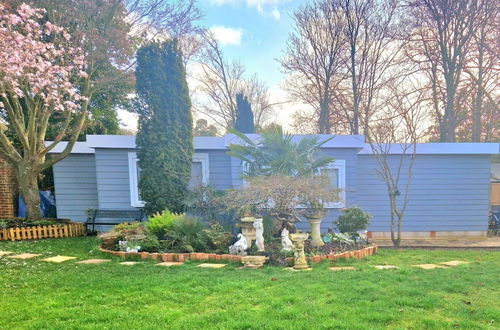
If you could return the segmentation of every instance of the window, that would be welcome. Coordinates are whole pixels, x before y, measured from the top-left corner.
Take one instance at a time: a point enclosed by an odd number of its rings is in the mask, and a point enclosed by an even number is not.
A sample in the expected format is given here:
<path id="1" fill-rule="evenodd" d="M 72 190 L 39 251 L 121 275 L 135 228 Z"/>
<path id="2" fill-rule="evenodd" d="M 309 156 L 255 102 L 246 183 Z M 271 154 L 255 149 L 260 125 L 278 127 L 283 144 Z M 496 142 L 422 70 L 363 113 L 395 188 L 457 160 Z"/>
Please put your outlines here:
<path id="1" fill-rule="evenodd" d="M 189 189 L 202 185 L 209 185 L 209 158 L 208 153 L 195 153 L 193 156 L 192 168 L 191 173 L 191 178 L 189 182 Z"/>
<path id="2" fill-rule="evenodd" d="M 130 192 L 131 202 L 131 206 L 136 207 L 144 207 L 144 202 L 140 198 L 140 194 L 138 185 L 140 174 L 140 169 L 138 165 L 138 160 L 137 156 L 135 152 L 128 152 L 129 175 Z"/>
<path id="3" fill-rule="evenodd" d="M 209 158 L 208 153 L 195 153 L 193 156 L 193 160 L 191 170 L 191 178 L 189 182 L 189 187 L 192 188 L 202 184 L 205 185 L 209 183 Z M 131 205 L 132 207 L 144 207 L 144 202 L 140 198 L 140 193 L 138 185 L 141 170 L 138 165 L 138 159 L 135 152 L 128 152 L 129 176 Z"/>
<path id="4" fill-rule="evenodd" d="M 327 208 L 341 208 L 345 207 L 345 200 L 346 196 L 345 191 L 345 160 L 336 160 L 320 170 L 321 173 L 326 175 L 330 177 L 330 181 L 332 189 L 340 189 L 339 196 L 340 201 L 336 202 L 328 203 L 324 206 Z"/>

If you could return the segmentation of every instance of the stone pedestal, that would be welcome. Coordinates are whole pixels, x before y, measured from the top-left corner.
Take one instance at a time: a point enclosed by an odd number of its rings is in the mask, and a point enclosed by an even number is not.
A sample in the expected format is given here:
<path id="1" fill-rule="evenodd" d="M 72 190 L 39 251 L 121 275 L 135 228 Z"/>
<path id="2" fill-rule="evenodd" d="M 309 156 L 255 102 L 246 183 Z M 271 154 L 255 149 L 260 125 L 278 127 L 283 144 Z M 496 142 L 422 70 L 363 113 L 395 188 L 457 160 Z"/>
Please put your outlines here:
<path id="1" fill-rule="evenodd" d="M 304 270 L 309 269 L 309 267 L 307 261 L 305 257 L 304 248 L 304 241 L 309 237 L 309 233 L 295 233 L 290 235 L 291 239 L 295 244 L 294 264 L 293 269 L 300 270 Z"/>
<path id="2" fill-rule="evenodd" d="M 250 248 L 252 245 L 253 241 L 255 241 L 256 237 L 256 232 L 254 226 L 253 228 L 253 223 L 243 223 L 239 225 L 241 229 L 242 234 L 245 238 L 247 242 L 247 246 Z"/>
<path id="3" fill-rule="evenodd" d="M 309 222 L 311 226 L 311 245 L 314 247 L 319 247 L 324 245 L 324 243 L 321 237 L 321 235 L 320 226 L 323 219 L 321 218 L 311 218 L 310 217 Z"/>

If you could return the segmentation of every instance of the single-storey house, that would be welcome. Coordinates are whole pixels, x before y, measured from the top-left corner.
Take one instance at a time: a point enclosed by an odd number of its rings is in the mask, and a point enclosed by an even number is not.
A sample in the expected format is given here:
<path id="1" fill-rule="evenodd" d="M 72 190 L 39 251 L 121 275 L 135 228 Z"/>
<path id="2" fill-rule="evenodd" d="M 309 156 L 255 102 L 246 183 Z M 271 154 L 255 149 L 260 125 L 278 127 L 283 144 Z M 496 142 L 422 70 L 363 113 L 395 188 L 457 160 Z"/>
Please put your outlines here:
<path id="1" fill-rule="evenodd" d="M 499 143 L 426 143 L 417 145 L 408 205 L 402 231 L 406 237 L 478 236 L 485 236 L 488 228 L 491 155 L 499 153 Z M 135 136 L 99 135 L 87 135 L 86 142 L 78 142 L 68 157 L 53 166 L 57 211 L 59 217 L 85 221 L 88 209 L 111 209 L 129 210 L 143 206 L 138 189 L 138 172 L 135 140 Z M 356 204 L 373 215 L 369 229 L 372 238 L 387 237 L 390 230 L 390 209 L 386 186 L 377 173 L 378 165 L 369 145 L 365 143 L 364 135 L 335 136 L 323 145 L 324 154 L 335 157 L 335 162 L 328 166 L 333 185 L 341 189 L 341 202 L 328 204 L 329 212 L 322 224 L 323 232 L 332 227 L 342 208 Z M 240 188 L 244 183 L 240 176 L 242 169 L 241 161 L 228 155 L 228 146 L 237 140 L 236 136 L 229 134 L 222 137 L 195 137 L 191 184 L 208 184 L 220 190 Z M 389 157 L 395 165 L 401 157 L 411 157 L 402 153 L 401 148 L 391 148 Z M 60 152 L 65 145 L 61 144 L 53 152 Z M 404 183 L 408 172 L 402 171 Z M 297 135 L 296 140 L 304 137 Z M 327 134 L 319 138 L 328 138 Z"/>

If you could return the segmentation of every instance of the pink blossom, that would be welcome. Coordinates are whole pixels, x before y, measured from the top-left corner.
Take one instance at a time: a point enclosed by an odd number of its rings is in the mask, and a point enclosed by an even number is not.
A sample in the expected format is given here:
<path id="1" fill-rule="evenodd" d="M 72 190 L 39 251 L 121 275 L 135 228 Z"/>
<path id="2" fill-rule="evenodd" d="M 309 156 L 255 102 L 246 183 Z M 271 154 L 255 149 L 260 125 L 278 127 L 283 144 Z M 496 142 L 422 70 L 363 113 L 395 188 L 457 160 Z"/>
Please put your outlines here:
<path id="1" fill-rule="evenodd" d="M 4 6 L 0 4 L 0 99 L 10 97 L 17 98 L 25 96 L 23 90 L 26 90 L 31 97 L 38 98 L 44 102 L 43 107 L 55 111 L 78 111 L 83 98 L 79 95 L 79 90 L 72 82 L 75 77 L 88 78 L 85 68 L 85 61 L 82 49 L 67 45 L 70 36 L 64 29 L 49 22 L 40 22 L 45 10 L 33 8 L 26 4 L 21 4 L 15 13 L 9 12 Z M 55 42 L 48 42 L 44 36 L 48 34 L 52 35 Z"/>

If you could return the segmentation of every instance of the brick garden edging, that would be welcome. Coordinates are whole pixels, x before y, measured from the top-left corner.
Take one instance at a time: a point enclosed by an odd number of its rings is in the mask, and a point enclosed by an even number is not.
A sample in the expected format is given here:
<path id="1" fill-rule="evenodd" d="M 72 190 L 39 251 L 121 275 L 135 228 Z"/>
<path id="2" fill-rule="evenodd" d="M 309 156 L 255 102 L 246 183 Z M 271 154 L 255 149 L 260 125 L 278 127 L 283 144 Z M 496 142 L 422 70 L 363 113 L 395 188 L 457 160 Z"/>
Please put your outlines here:
<path id="1" fill-rule="evenodd" d="M 146 259 L 161 260 L 165 262 L 183 262 L 187 260 L 210 261 L 242 262 L 241 261 L 242 256 L 226 254 L 196 253 L 161 253 L 139 252 L 129 252 L 108 250 L 100 247 L 100 251 L 106 253 L 114 255 L 122 258 L 139 257 L 142 259 Z M 307 260 L 315 263 L 327 260 L 335 261 L 341 259 L 355 258 L 360 259 L 370 256 L 376 253 L 379 247 L 375 245 L 354 251 L 349 251 L 338 254 L 334 254 L 315 256 L 306 258 Z M 293 261 L 293 258 L 287 258 L 287 260 Z"/>

